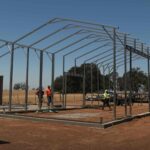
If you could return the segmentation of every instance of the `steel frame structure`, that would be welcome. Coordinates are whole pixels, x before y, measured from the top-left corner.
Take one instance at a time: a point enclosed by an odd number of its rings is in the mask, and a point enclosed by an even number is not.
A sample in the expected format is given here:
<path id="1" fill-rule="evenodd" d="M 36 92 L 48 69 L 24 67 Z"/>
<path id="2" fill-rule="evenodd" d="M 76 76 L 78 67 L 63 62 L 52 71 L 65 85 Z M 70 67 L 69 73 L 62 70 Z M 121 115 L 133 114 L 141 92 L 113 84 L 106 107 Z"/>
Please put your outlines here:
<path id="1" fill-rule="evenodd" d="M 26 78 L 25 101 L 25 110 L 27 111 L 28 100 L 29 70 L 29 63 L 30 51 L 33 50 L 40 53 L 39 60 L 40 60 L 39 75 L 39 88 L 42 89 L 43 81 L 43 54 L 47 54 L 51 61 L 51 67 L 52 65 L 51 74 L 51 85 L 53 93 L 52 98 L 54 95 L 55 63 L 57 54 L 61 55 L 63 63 L 63 88 L 63 107 L 67 108 L 64 96 L 66 94 L 65 79 L 65 58 L 74 53 L 78 56 L 73 56 L 74 61 L 76 66 L 79 59 L 84 58 L 84 65 L 85 66 L 88 61 L 93 60 L 91 64 L 91 82 L 92 80 L 92 63 L 96 64 L 98 69 L 101 64 L 103 67 L 104 71 L 108 68 L 113 70 L 113 84 L 114 96 L 113 100 L 114 104 L 113 115 L 114 121 L 116 118 L 116 72 L 117 68 L 123 65 L 125 76 L 127 71 L 127 64 L 129 61 L 129 69 L 131 73 L 132 69 L 132 62 L 138 58 L 143 58 L 147 60 L 148 80 L 148 86 L 149 92 L 148 96 L 149 100 L 149 113 L 150 111 L 150 69 L 149 62 L 150 56 L 149 51 L 149 47 L 144 44 L 138 40 L 132 37 L 128 34 L 119 32 L 119 28 L 111 26 L 77 20 L 62 18 L 54 18 L 36 28 L 30 32 L 20 37 L 13 41 L 9 41 L 0 39 L 0 49 L 9 48 L 5 53 L 0 54 L 0 58 L 4 57 L 9 54 L 10 56 L 10 64 L 9 87 L 9 110 L 11 113 L 12 103 L 13 76 L 14 66 L 14 57 L 16 49 L 20 48 L 22 49 L 26 49 Z M 29 37 L 30 37 L 47 27 L 55 26 L 55 25 L 59 27 L 53 29 L 53 32 L 50 32 L 29 44 L 22 41 L 27 41 Z M 39 47 L 36 45 L 44 43 L 47 40 L 56 35 L 60 36 L 59 35 L 63 32 L 67 33 L 63 37 L 56 41 L 43 47 Z M 125 83 L 124 87 L 125 91 L 125 116 L 127 116 L 127 98 L 126 100 L 127 92 L 127 86 L 126 75 L 125 78 Z M 132 75 L 130 74 L 130 115 L 132 115 L 131 97 L 132 93 Z M 85 67 L 84 67 L 83 82 L 83 105 L 85 105 Z M 81 54 L 77 52 L 85 50 L 87 51 Z M 97 79 L 98 83 L 97 90 L 99 90 L 99 79 Z M 95 45 L 98 47 L 92 47 L 92 50 L 90 45 Z M 53 50 L 56 45 L 58 49 Z M 91 94 L 92 92 L 92 81 L 91 83 Z M 59 46 L 59 44 L 63 44 L 65 46 Z M 98 51 L 101 53 L 94 55 Z M 130 56 L 127 59 L 127 53 Z M 90 50 L 86 50 L 87 46 Z M 69 39 L 69 44 L 66 44 Z M 73 73 L 76 74 L 76 69 Z"/>

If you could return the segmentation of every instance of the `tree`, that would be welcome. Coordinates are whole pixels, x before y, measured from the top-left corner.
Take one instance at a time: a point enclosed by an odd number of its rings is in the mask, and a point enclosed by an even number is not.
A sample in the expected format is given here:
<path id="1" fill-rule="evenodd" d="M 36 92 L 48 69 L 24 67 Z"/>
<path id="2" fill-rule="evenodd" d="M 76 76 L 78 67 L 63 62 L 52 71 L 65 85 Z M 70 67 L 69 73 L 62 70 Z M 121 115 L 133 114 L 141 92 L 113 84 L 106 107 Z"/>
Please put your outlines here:
<path id="1" fill-rule="evenodd" d="M 15 83 L 13 88 L 15 89 L 13 90 L 19 90 L 20 89 L 25 90 L 26 88 L 26 84 L 22 82 L 18 83 Z"/>
<path id="2" fill-rule="evenodd" d="M 67 92 L 73 93 L 78 92 L 82 92 L 83 90 L 83 82 L 84 68 L 84 64 L 83 64 L 80 66 L 75 68 L 75 67 L 70 68 L 68 72 L 67 79 Z M 103 86 L 103 77 L 100 73 L 100 71 L 95 64 L 92 64 L 92 71 L 93 69 L 92 74 L 93 78 L 92 82 L 93 88 L 93 92 L 97 91 L 97 72 L 98 70 L 98 74 L 100 81 L 99 88 L 101 89 L 103 88 L 102 84 Z M 91 90 L 91 64 L 85 64 L 85 68 L 86 68 L 85 72 L 86 76 L 85 81 L 86 85 L 85 90 L 86 88 L 86 92 L 90 92 Z M 55 90 L 58 91 L 62 91 L 62 86 L 63 76 L 60 76 L 55 79 Z M 76 74 L 82 75 L 80 76 L 73 76 L 68 74 L 73 74 L 76 69 Z M 108 77 L 106 77 L 106 87 L 108 88 L 109 83 L 108 81 Z"/>
<path id="3" fill-rule="evenodd" d="M 144 72 L 139 69 L 141 68 L 133 68 L 131 72 L 130 71 L 126 73 L 127 85 L 127 90 L 130 90 L 130 83 L 132 84 L 132 90 L 137 91 L 138 91 L 141 86 L 143 86 L 147 88 L 147 76 Z M 125 75 L 124 73 L 123 77 L 119 77 L 118 81 L 120 86 L 120 89 L 123 90 L 124 90 L 125 79 Z M 131 74 L 131 79 L 132 77 L 131 83 L 130 80 L 130 72 Z"/>

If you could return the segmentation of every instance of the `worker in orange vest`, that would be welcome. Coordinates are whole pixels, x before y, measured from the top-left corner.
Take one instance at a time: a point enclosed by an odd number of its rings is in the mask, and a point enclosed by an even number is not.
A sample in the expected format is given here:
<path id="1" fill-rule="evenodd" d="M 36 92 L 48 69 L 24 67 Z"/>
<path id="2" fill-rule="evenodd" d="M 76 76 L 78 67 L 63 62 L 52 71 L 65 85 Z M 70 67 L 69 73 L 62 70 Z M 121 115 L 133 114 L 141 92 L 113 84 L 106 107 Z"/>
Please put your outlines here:
<path id="1" fill-rule="evenodd" d="M 46 90 L 47 99 L 48 103 L 47 101 L 48 109 L 51 109 L 52 105 L 51 107 L 52 103 L 52 96 L 51 98 L 52 94 L 52 91 L 50 86 L 48 86 Z M 52 111 L 50 110 L 49 110 L 50 112 Z"/>

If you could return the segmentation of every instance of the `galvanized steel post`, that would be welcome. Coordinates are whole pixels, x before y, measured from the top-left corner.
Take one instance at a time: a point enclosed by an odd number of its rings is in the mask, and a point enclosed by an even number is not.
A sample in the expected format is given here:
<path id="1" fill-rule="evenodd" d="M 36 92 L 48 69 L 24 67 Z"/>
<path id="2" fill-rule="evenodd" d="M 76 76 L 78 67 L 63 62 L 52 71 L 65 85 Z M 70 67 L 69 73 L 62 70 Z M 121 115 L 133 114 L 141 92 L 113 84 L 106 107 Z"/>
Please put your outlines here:
<path id="1" fill-rule="evenodd" d="M 10 64 L 10 75 L 9 88 L 9 110 L 11 113 L 12 99 L 12 91 L 13 77 L 13 70 L 14 56 L 14 44 L 10 45 L 13 46 L 11 48 L 10 55 L 11 53 Z"/>
<path id="2" fill-rule="evenodd" d="M 93 97 L 93 64 L 91 62 L 91 97 Z"/>
<path id="3" fill-rule="evenodd" d="M 67 101 L 67 73 L 65 73 L 65 91 L 64 104 L 64 105 L 66 109 Z"/>
<path id="4" fill-rule="evenodd" d="M 97 64 L 97 92 L 99 96 L 99 69 Z"/>
<path id="5" fill-rule="evenodd" d="M 83 106 L 85 106 L 85 100 L 86 88 L 85 84 L 86 72 L 85 73 L 86 69 L 86 64 L 84 62 L 84 66 L 83 79 Z"/>
<path id="6" fill-rule="evenodd" d="M 103 64 L 103 91 L 105 91 L 105 69 Z"/>
<path id="7" fill-rule="evenodd" d="M 148 71 L 148 100 L 149 106 L 148 110 L 150 113 L 150 63 L 149 65 L 150 61 L 149 50 L 149 48 L 147 49 L 148 59 L 148 63 L 147 61 L 148 65 L 147 64 L 148 68 L 147 67 Z"/>
<path id="8" fill-rule="evenodd" d="M 64 101 L 65 97 L 64 99 L 65 93 L 65 56 L 63 56 L 63 74 L 62 87 L 62 94 L 63 98 L 62 96 L 63 102 L 63 106 L 65 109 L 65 99 Z"/>
<path id="9" fill-rule="evenodd" d="M 39 97 L 39 101 L 43 100 L 42 99 L 42 92 L 43 88 L 42 90 L 43 86 L 42 88 L 43 84 L 42 86 L 43 81 L 42 83 L 43 77 L 43 51 L 40 51 L 40 62 L 39 75 L 39 89 L 40 93 L 39 91 L 40 96 Z"/>
<path id="10" fill-rule="evenodd" d="M 29 70 L 29 48 L 27 48 L 27 52 L 26 61 L 26 82 L 25 95 L 25 111 L 27 111 L 28 97 L 28 91 L 29 85 L 28 84 Z"/>
<path id="11" fill-rule="evenodd" d="M 113 112 L 113 119 L 116 120 L 116 30 L 114 27 L 113 32 L 113 84 L 114 94 L 113 101 L 114 105 Z"/>
<path id="12" fill-rule="evenodd" d="M 55 69 L 55 55 L 56 54 L 52 53 L 52 73 L 51 82 L 52 96 L 52 107 L 54 103 L 54 89 L 55 91 L 54 87 L 54 83 Z"/>
<path id="13" fill-rule="evenodd" d="M 126 58 L 127 56 L 126 43 L 127 45 L 126 40 L 126 33 L 124 36 L 124 87 L 125 101 L 125 115 L 127 118 L 127 74 L 126 76 L 127 70 L 127 58 Z"/>
<path id="14" fill-rule="evenodd" d="M 110 67 L 108 67 L 109 80 L 109 91 L 111 89 L 110 80 L 110 76 L 111 70 L 110 72 Z"/>
<path id="15" fill-rule="evenodd" d="M 76 63 L 77 60 L 75 58 L 75 63 L 74 70 L 74 74 L 76 74 L 76 65 L 77 61 Z"/>

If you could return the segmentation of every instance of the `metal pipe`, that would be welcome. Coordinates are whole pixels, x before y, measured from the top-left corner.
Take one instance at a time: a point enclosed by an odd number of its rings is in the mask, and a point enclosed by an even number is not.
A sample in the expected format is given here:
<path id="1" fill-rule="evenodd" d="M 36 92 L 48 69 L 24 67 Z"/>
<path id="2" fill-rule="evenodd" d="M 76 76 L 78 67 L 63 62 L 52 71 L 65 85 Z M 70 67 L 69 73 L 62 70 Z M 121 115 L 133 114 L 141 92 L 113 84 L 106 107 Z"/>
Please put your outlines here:
<path id="1" fill-rule="evenodd" d="M 111 71 L 109 66 L 108 68 L 109 80 L 109 91 L 111 89 L 110 80 L 110 75 Z"/>
<path id="2" fill-rule="evenodd" d="M 76 60 L 86 55 L 98 50 L 101 48 L 102 48 L 108 45 L 109 43 L 108 41 L 107 43 L 96 48 L 91 50 L 90 51 L 83 54 L 75 58 L 75 60 Z M 107 50 L 107 52 L 109 51 L 111 50 Z"/>
<path id="3" fill-rule="evenodd" d="M 63 55 L 63 74 L 62 87 L 62 94 L 63 104 L 64 109 L 65 107 L 65 102 L 64 98 L 65 94 L 65 57 Z"/>
<path id="4" fill-rule="evenodd" d="M 69 25 L 67 25 L 63 27 L 59 29 L 58 29 L 55 31 L 51 33 L 50 33 L 42 38 L 29 45 L 29 47 L 31 47 L 41 42 L 54 35 L 60 32 L 61 31 L 65 30 L 65 28 L 66 30 Z"/>
<path id="5" fill-rule="evenodd" d="M 74 74 L 76 74 L 76 70 L 77 64 L 76 65 L 76 60 L 75 58 L 75 63 L 74 70 Z"/>
<path id="6" fill-rule="evenodd" d="M 105 69 L 103 65 L 103 91 L 105 91 Z"/>
<path id="7" fill-rule="evenodd" d="M 99 96 L 99 70 L 98 65 L 96 65 L 97 67 L 97 92 Z"/>
<path id="8" fill-rule="evenodd" d="M 113 100 L 114 104 L 113 113 L 113 119 L 116 120 L 116 32 L 115 34 L 116 31 L 114 27 L 113 32 L 113 83 L 114 95 Z"/>
<path id="9" fill-rule="evenodd" d="M 106 52 L 107 51 L 103 52 L 102 52 L 84 61 L 86 62 L 99 56 L 103 54 L 108 52 L 108 51 Z M 110 56 L 110 54 L 109 54 L 104 57 L 104 58 Z M 110 50 L 111 50 L 113 49 L 109 49 L 110 52 Z"/>
<path id="10" fill-rule="evenodd" d="M 60 40 L 59 40 L 52 44 L 47 46 L 48 47 L 43 48 L 43 51 L 45 51 L 58 44 L 76 35 L 80 33 L 81 33 L 82 30 L 80 30 L 76 32 L 67 36 Z"/>
<path id="11" fill-rule="evenodd" d="M 85 81 L 86 79 L 86 75 L 85 77 L 86 73 L 85 71 L 86 69 L 86 64 L 84 62 L 84 66 L 83 79 L 83 106 L 85 106 L 85 102 L 86 88 Z"/>
<path id="12" fill-rule="evenodd" d="M 126 59 L 127 55 L 126 44 L 126 38 L 127 38 L 125 33 L 124 38 L 124 87 L 125 101 L 125 115 L 127 118 L 127 75 L 126 77 L 127 69 L 127 64 L 126 66 L 127 62 L 127 57 Z"/>
<path id="13" fill-rule="evenodd" d="M 91 98 L 93 98 L 93 64 L 91 62 Z"/>
<path id="14" fill-rule="evenodd" d="M 129 76 L 130 80 L 130 85 L 129 88 L 130 86 L 130 91 L 129 102 L 130 110 L 129 110 L 131 117 L 132 115 L 132 83 L 133 85 L 132 80 L 132 51 L 130 51 L 130 64 L 129 62 L 130 67 L 129 65 L 130 71 L 130 78 Z M 136 40 L 134 40 L 134 49 L 136 49 Z"/>
<path id="15" fill-rule="evenodd" d="M 40 62 L 39 75 L 39 99 L 40 103 L 42 100 L 42 94 L 43 86 L 42 88 L 43 84 L 43 81 L 42 83 L 43 77 L 43 51 L 40 51 Z"/>
<path id="16" fill-rule="evenodd" d="M 7 45 L 8 43 L 6 41 L 6 43 L 0 46 L 0 49 Z"/>
<path id="17" fill-rule="evenodd" d="M 28 91 L 29 85 L 28 85 L 29 71 L 29 47 L 27 50 L 26 64 L 26 82 L 25 95 L 25 111 L 27 111 L 28 97 Z"/>
<path id="18" fill-rule="evenodd" d="M 69 21 L 79 23 L 90 25 L 91 25 L 95 26 L 100 27 L 104 26 L 108 28 L 113 28 L 118 29 L 118 27 L 114 27 L 107 25 L 98 24 L 84 21 L 77 20 L 64 18 L 55 18 L 57 19 L 61 19 L 63 21 Z"/>
<path id="19" fill-rule="evenodd" d="M 89 36 L 85 36 L 85 37 L 78 40 L 74 42 L 73 42 L 70 44 L 54 52 L 55 54 L 60 52 L 78 43 L 86 39 L 92 35 L 87 35 Z"/>
<path id="20" fill-rule="evenodd" d="M 67 101 L 67 73 L 65 73 L 65 101 L 64 99 L 65 103 L 65 107 L 66 109 Z"/>
<path id="21" fill-rule="evenodd" d="M 75 52 L 83 48 L 92 44 L 98 40 L 97 38 L 96 40 L 94 40 L 83 45 L 78 48 L 75 49 L 65 54 L 64 56 L 66 56 Z"/>
<path id="22" fill-rule="evenodd" d="M 148 110 L 150 113 L 150 63 L 149 65 L 150 61 L 150 57 L 148 57 L 148 61 L 147 64 L 148 62 L 147 68 L 148 66 L 148 101 L 149 105 Z M 147 48 L 147 52 L 149 56 L 149 48 Z"/>
<path id="23" fill-rule="evenodd" d="M 10 61 L 10 75 L 9 88 L 9 112 L 11 112 L 12 102 L 12 91 L 13 77 L 13 70 L 14 56 L 14 44 L 12 44 L 11 51 L 10 52 L 11 56 Z"/>
<path id="24" fill-rule="evenodd" d="M 18 44 L 20 43 L 15 43 L 14 46 L 14 50 L 18 49 L 19 48 L 28 48 L 29 46 L 30 45 Z M 13 42 L 0 39 L 0 41 L 6 42 L 8 44 L 12 45 L 13 43 Z M 30 49 L 41 51 L 42 51 L 42 50 L 38 48 L 30 47 Z M 5 53 L 0 56 L 1 57 L 2 57 L 10 53 L 10 51 L 9 51 Z M 18 47 L 15 47 L 16 46 Z"/>
<path id="25" fill-rule="evenodd" d="M 54 103 L 54 91 L 55 93 L 54 84 L 55 70 L 55 55 L 56 54 L 52 53 L 52 73 L 51 82 L 52 96 L 52 107 Z"/>
<path id="26" fill-rule="evenodd" d="M 32 34 L 36 32 L 41 29 L 50 24 L 55 23 L 54 21 L 58 19 L 57 18 L 53 18 L 55 19 L 50 20 L 47 22 L 36 28 L 30 32 L 24 35 L 17 39 L 13 42 L 14 44 L 18 42 L 19 41 L 20 41 Z"/>

